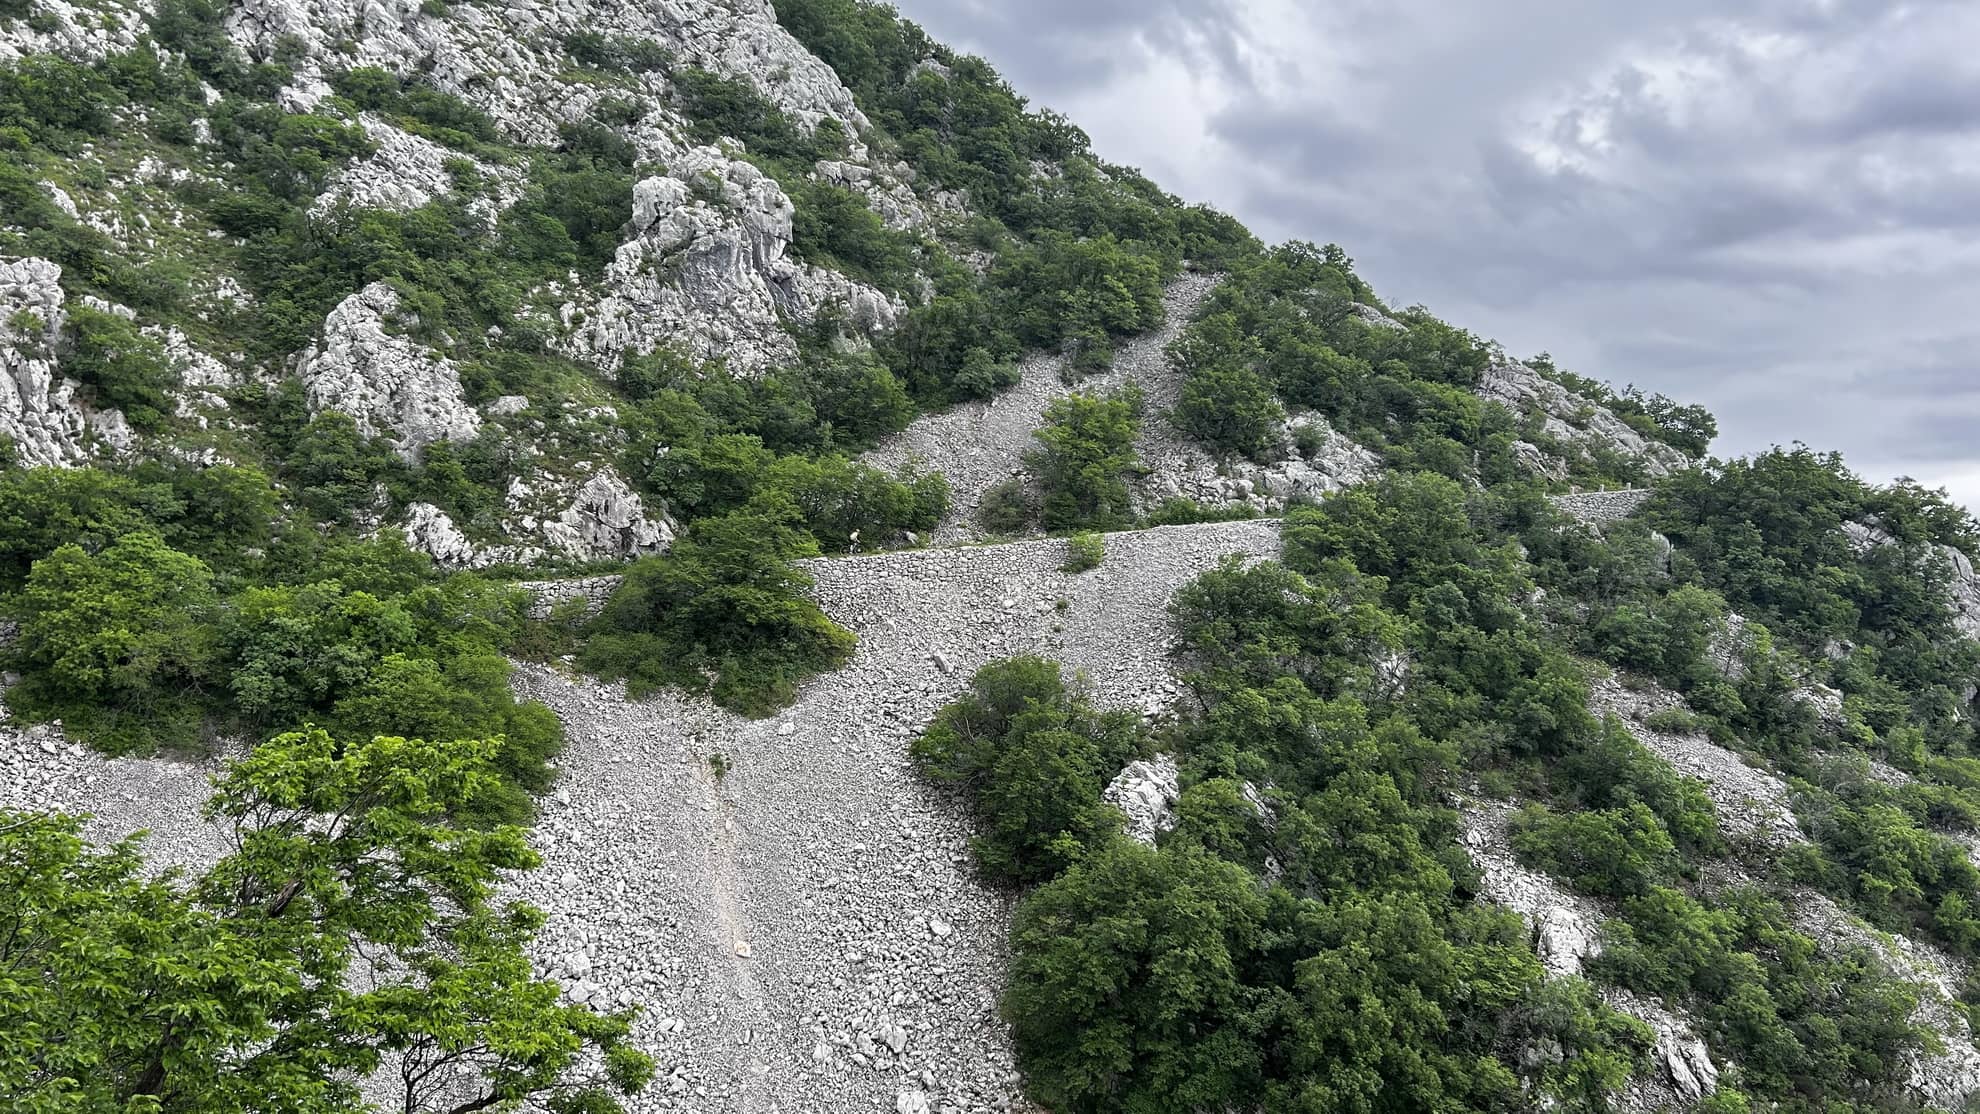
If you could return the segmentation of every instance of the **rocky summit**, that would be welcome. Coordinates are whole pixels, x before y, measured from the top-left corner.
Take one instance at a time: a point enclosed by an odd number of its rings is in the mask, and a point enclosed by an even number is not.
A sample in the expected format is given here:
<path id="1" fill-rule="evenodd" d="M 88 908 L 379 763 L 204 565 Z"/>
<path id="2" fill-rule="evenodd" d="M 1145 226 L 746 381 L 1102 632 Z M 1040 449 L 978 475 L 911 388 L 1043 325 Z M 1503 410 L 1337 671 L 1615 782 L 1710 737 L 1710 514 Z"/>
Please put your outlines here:
<path id="1" fill-rule="evenodd" d="M 1867 481 L 1806 447 L 1720 461 L 1704 409 L 1573 373 L 1379 297 L 1340 245 L 1263 244 L 1233 218 L 1106 161 L 1072 120 L 1033 107 L 990 68 L 869 0 L 0 0 L 0 876 L 0 1105 L 27 1110 L 883 1112 L 1409 1110 L 1961 1110 L 1980 1099 L 1969 981 L 1980 946 L 1980 525 L 1936 491 Z"/>

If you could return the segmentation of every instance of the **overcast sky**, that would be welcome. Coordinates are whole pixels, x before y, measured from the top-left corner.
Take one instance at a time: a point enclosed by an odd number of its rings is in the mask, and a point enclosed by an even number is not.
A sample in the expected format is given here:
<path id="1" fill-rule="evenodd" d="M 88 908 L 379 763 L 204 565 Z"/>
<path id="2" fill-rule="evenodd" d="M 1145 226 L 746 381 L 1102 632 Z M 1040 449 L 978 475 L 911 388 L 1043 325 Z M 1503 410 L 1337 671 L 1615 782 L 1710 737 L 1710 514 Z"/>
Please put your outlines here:
<path id="1" fill-rule="evenodd" d="M 1912 475 L 1980 508 L 1980 372 L 1980 5 L 1967 0 L 1720 0 L 1497 0 L 896 0 L 901 10 L 950 45 L 987 56 L 1033 102 L 1062 110 L 1090 132 L 1102 157 L 1139 167 L 1172 192 L 1236 213 L 1264 238 L 1340 242 L 1388 302 L 1418 303 L 1522 356 L 1548 350 L 1565 369 L 1706 404 L 1720 419 L 1720 456 L 1798 441 L 1842 452 L 1867 479 Z"/>

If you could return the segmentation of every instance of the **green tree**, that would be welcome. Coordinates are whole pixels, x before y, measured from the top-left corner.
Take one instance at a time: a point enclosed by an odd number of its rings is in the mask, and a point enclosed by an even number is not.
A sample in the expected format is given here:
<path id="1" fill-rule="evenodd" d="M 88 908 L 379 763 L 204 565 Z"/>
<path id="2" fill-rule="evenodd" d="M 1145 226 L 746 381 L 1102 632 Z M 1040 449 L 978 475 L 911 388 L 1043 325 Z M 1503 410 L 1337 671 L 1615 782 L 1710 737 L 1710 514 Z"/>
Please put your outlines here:
<path id="1" fill-rule="evenodd" d="M 160 428 L 173 411 L 172 391 L 179 385 L 180 377 L 160 342 L 139 332 L 137 325 L 121 315 L 78 305 L 69 310 L 61 370 L 92 388 L 97 406 L 119 408 L 136 429 L 150 431 Z"/>
<path id="2" fill-rule="evenodd" d="M 607 677 L 623 677 L 636 695 L 667 684 L 710 693 L 718 703 L 748 715 L 764 716 L 794 700 L 798 683 L 813 674 L 837 668 L 850 659 L 855 636 L 826 617 L 804 594 L 812 579 L 792 562 L 818 553 L 816 542 L 799 528 L 800 512 L 786 498 L 771 496 L 730 514 L 698 520 L 668 554 L 637 562 L 594 623 L 581 663 Z"/>
<path id="3" fill-rule="evenodd" d="M 11 651 L 23 681 L 9 699 L 32 718 L 61 717 L 75 735 L 119 752 L 188 743 L 199 718 L 198 692 L 212 677 L 215 655 L 211 614 L 217 603 L 210 570 L 197 559 L 170 549 L 154 533 L 131 533 L 97 554 L 66 544 L 35 564 L 14 606 L 20 621 L 19 639 Z"/>
<path id="4" fill-rule="evenodd" d="M 1180 431 L 1222 452 L 1255 460 L 1265 460 L 1284 447 L 1278 430 L 1286 414 L 1260 376 L 1249 367 L 1219 367 L 1191 371 L 1184 383 L 1182 394 L 1171 420 Z"/>
<path id="5" fill-rule="evenodd" d="M 1049 879 L 1117 835 L 1122 817 L 1099 800 L 1104 785 L 1138 749 L 1139 741 L 1132 718 L 1122 713 L 1096 713 L 1081 690 L 1067 684 L 1058 665 L 1043 659 L 1022 656 L 985 666 L 972 679 L 970 693 L 944 709 L 910 749 L 922 771 L 933 780 L 964 789 L 983 832 L 973 843 L 979 866 L 989 878 L 1004 884 L 1027 884 Z"/>
<path id="6" fill-rule="evenodd" d="M 403 1110 L 449 1114 L 534 1101 L 571 1111 L 618 1112 L 617 1096 L 636 1094 L 652 1075 L 652 1061 L 626 1043 L 630 1016 L 561 1003 L 557 985 L 535 976 L 524 948 L 543 921 L 537 910 L 492 901 L 500 875 L 538 863 L 520 828 L 469 830 L 447 824 L 497 781 L 487 767 L 496 745 L 470 739 L 439 745 L 387 736 L 355 743 L 310 730 L 273 738 L 221 777 L 208 814 L 232 829 L 234 851 L 199 877 L 144 873 L 133 841 L 96 852 L 81 840 L 79 820 L 58 816 L 0 812 L 0 1031 L 0 1095 L 11 1108 L 37 1110 L 261 1110 L 329 1114 L 362 1108 L 358 1080 L 378 1072 L 403 1088 Z"/>
<path id="7" fill-rule="evenodd" d="M 1045 408 L 1045 425 L 1034 434 L 1041 447 L 1026 456 L 1043 492 L 1042 517 L 1047 529 L 1106 529 L 1129 525 L 1133 519 L 1127 479 L 1136 466 L 1134 443 L 1139 431 L 1140 393 L 1132 388 L 1103 397 L 1077 393 L 1057 398 Z"/>
<path id="8" fill-rule="evenodd" d="M 1038 1102 L 1069 1114 L 1122 1110 L 1177 1111 L 1219 1108 L 1255 1094 L 1264 1051 L 1255 1040 L 1265 1003 L 1243 980 L 1243 964 L 1265 930 L 1266 901 L 1246 869 L 1194 850 L 1157 850 L 1120 838 L 1026 898 L 1012 925 L 1013 960 L 1002 1007 L 1027 1070 L 1027 1089 Z"/>

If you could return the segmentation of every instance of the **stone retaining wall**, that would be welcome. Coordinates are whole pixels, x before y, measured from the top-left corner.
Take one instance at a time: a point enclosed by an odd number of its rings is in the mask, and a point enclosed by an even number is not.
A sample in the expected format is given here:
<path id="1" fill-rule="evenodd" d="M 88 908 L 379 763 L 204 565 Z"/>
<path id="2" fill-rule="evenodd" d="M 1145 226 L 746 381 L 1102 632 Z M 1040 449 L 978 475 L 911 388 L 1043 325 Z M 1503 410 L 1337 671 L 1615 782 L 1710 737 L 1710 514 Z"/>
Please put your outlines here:
<path id="1" fill-rule="evenodd" d="M 1586 525 L 1595 526 L 1629 518 L 1642 508 L 1654 494 L 1653 488 L 1635 488 L 1626 490 L 1580 493 L 1555 496 L 1550 498 L 1556 509 Z"/>
<path id="2" fill-rule="evenodd" d="M 624 581 L 621 575 L 603 575 L 583 578 L 559 580 L 525 581 L 516 583 L 515 587 L 529 593 L 531 600 L 527 613 L 530 618 L 539 619 L 547 618 L 558 605 L 570 600 L 584 600 L 586 615 L 595 614 Z"/>
<path id="3" fill-rule="evenodd" d="M 585 600 L 585 615 L 595 614 L 624 580 L 620 575 L 600 575 L 582 578 L 517 582 L 515 586 L 529 593 L 533 599 L 527 614 L 532 618 L 544 619 L 560 604 L 573 599 Z M 1628 518 L 1637 512 L 1655 493 L 1651 487 L 1615 491 L 1591 492 L 1552 496 L 1550 500 L 1556 508 L 1583 524 L 1595 526 Z M 863 558 L 821 557 L 798 563 L 816 571 L 826 563 L 847 560 L 857 561 Z M 869 565 L 875 575 L 884 575 L 884 565 Z M 904 550 L 894 554 L 925 553 L 930 550 Z M 1252 520 L 1271 523 L 1276 527 L 1276 520 Z"/>

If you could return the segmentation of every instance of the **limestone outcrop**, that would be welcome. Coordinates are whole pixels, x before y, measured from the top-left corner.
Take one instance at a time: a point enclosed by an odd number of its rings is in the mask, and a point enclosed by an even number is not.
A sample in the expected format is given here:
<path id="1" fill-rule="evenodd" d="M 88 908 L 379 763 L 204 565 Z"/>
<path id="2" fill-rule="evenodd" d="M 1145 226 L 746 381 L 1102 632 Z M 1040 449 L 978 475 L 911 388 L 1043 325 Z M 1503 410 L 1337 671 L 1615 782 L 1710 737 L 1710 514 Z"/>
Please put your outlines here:
<path id="1" fill-rule="evenodd" d="M 343 300 L 326 319 L 322 339 L 298 358 L 296 370 L 312 415 L 335 411 L 352 417 L 362 432 L 387 439 L 404 457 L 416 458 L 422 447 L 435 441 L 471 439 L 480 428 L 480 416 L 466 403 L 458 374 L 451 361 L 417 343 L 404 331 L 410 323 L 399 319 L 400 299 L 390 285 L 374 283 Z"/>
<path id="2" fill-rule="evenodd" d="M 113 409 L 98 410 L 84 403 L 82 385 L 60 375 L 59 348 L 65 316 L 60 266 L 45 259 L 30 258 L 0 261 L 0 439 L 11 443 L 14 457 L 24 465 L 62 465 L 82 462 L 97 449 L 121 451 L 129 448 L 134 438 L 121 412 Z"/>

